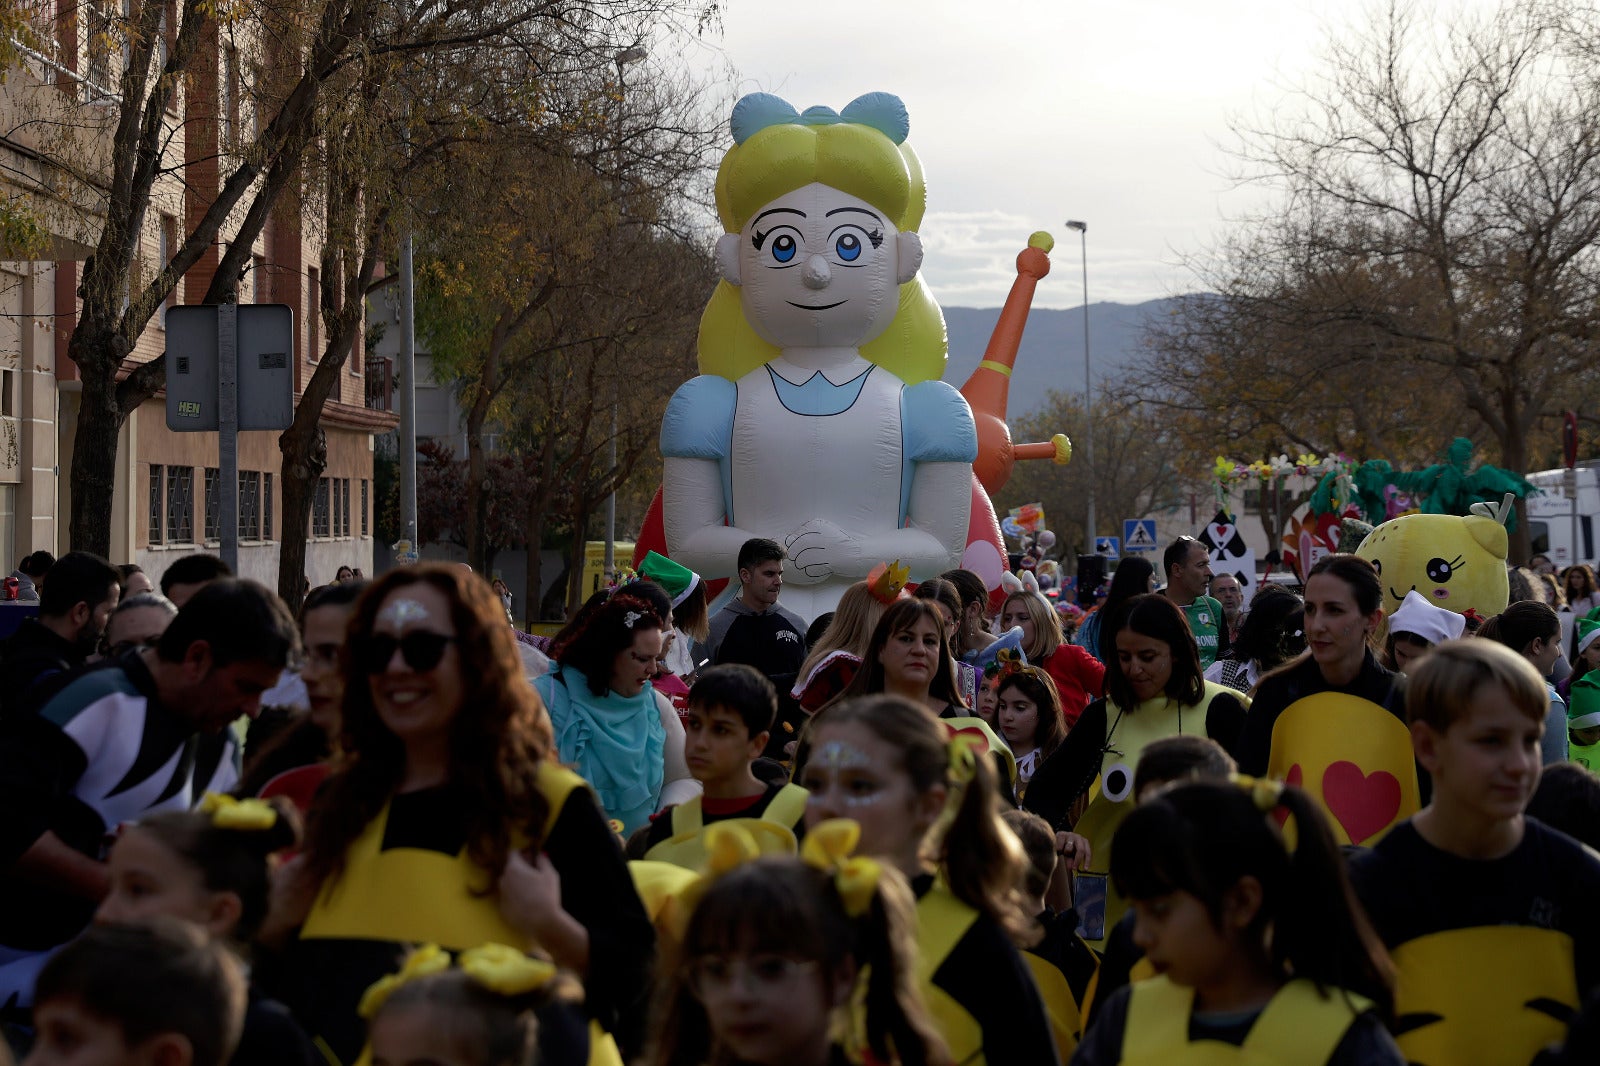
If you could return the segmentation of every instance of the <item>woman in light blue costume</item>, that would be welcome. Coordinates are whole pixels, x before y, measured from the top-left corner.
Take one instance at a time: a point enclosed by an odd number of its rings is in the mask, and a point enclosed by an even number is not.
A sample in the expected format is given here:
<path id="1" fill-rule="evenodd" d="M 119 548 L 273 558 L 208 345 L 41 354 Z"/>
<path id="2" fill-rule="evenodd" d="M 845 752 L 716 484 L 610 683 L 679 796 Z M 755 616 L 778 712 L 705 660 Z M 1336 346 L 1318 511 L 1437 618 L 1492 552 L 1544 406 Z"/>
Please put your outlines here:
<path id="1" fill-rule="evenodd" d="M 677 390 L 662 425 L 664 531 L 672 558 L 709 577 L 731 576 L 740 545 L 753 536 L 776 538 L 790 554 L 783 604 L 808 619 L 833 608 L 841 593 L 883 559 L 899 559 L 918 580 L 958 565 L 967 541 L 976 432 L 970 408 L 955 389 L 938 380 L 946 359 L 942 316 L 917 273 L 923 252 L 917 233 L 927 198 L 920 165 L 905 142 L 910 123 L 900 99 L 880 92 L 858 98 L 839 113 L 817 106 L 802 113 L 768 93 L 746 96 L 730 120 L 735 143 L 719 170 L 715 196 L 725 233 L 717 245 L 722 279 L 701 321 L 699 376 Z"/>
<path id="2" fill-rule="evenodd" d="M 624 837 L 642 826 L 664 805 L 682 802 L 698 794 L 699 786 L 689 774 L 684 759 L 684 729 L 669 701 L 655 691 L 650 680 L 656 670 L 665 634 L 662 620 L 647 600 L 624 592 L 615 594 L 593 613 L 580 630 L 554 648 L 555 669 L 533 682 L 551 717 L 560 761 L 578 772 L 594 789 L 608 818 L 619 823 Z"/>

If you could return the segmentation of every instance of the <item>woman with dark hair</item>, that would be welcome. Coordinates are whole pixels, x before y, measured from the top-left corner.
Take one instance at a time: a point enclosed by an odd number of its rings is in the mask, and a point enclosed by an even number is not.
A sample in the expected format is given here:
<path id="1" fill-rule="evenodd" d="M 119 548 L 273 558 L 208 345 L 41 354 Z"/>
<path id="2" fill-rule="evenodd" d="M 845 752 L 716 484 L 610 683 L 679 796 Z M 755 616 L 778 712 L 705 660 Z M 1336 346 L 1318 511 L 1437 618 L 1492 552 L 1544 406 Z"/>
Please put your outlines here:
<path id="1" fill-rule="evenodd" d="M 1308 651 L 1259 680 L 1236 758 L 1242 772 L 1300 784 L 1323 806 L 1343 844 L 1369 843 L 1420 808 L 1420 789 L 1404 707 L 1404 678 L 1380 664 L 1371 644 L 1384 618 L 1382 578 L 1370 562 L 1351 553 L 1325 555 L 1312 567 L 1305 584 L 1304 617 Z"/>
<path id="2" fill-rule="evenodd" d="M 961 661 L 955 650 L 955 644 L 963 615 L 963 604 L 959 593 L 952 583 L 941 578 L 932 578 L 918 584 L 912 594 L 916 598 L 930 601 L 938 605 L 944 618 L 947 639 L 950 643 L 951 654 L 955 661 L 958 689 L 966 706 L 971 707 L 976 704 L 978 673 L 976 666 Z"/>
<path id="3" fill-rule="evenodd" d="M 951 650 L 956 657 L 973 665 L 978 665 L 977 658 L 996 638 L 989 628 L 991 614 L 989 606 L 989 591 L 982 577 L 972 571 L 958 568 L 946 571 L 938 575 L 940 579 L 949 582 L 955 589 L 963 604 Z"/>
<path id="4" fill-rule="evenodd" d="M 286 795 L 303 814 L 310 807 L 314 794 L 328 774 L 333 739 L 337 734 L 344 687 L 339 657 L 345 644 L 347 627 L 357 602 L 369 587 L 367 582 L 355 581 L 318 587 L 303 602 L 299 616 L 303 655 L 298 672 L 307 692 L 307 712 L 280 724 L 275 732 L 256 734 L 267 716 L 252 721 L 246 742 L 244 769 L 235 791 L 240 796 Z"/>
<path id="5" fill-rule="evenodd" d="M 943 617 L 934 602 L 906 597 L 888 607 L 875 627 L 859 670 L 833 703 L 840 703 L 860 696 L 886 694 L 902 696 L 944 718 L 971 714 L 958 689 L 954 663 L 950 650 Z"/>
<path id="6" fill-rule="evenodd" d="M 1131 555 L 1119 563 L 1114 573 L 1104 602 L 1089 614 L 1080 625 L 1074 638 L 1074 643 L 1090 652 L 1097 660 L 1108 665 L 1115 656 L 1115 648 L 1104 634 L 1103 627 L 1110 626 L 1114 629 L 1113 618 L 1132 597 L 1153 592 L 1155 587 L 1155 569 L 1152 563 L 1142 556 Z"/>
<path id="7" fill-rule="evenodd" d="M 533 682 L 550 715 L 560 761 L 579 772 L 594 788 L 608 817 L 621 822 L 624 837 L 646 824 L 650 816 L 666 805 L 683 802 L 699 793 L 685 763 L 683 726 L 670 702 L 652 684 L 663 642 L 664 621 L 650 598 L 665 595 L 646 581 L 619 590 L 587 618 L 585 625 L 556 650 L 556 668 Z"/>
<path id="8" fill-rule="evenodd" d="M 1305 647 L 1303 605 L 1297 595 L 1278 585 L 1268 584 L 1259 590 L 1244 612 L 1238 632 L 1226 654 L 1215 662 L 1205 673 L 1205 679 L 1248 694 L 1265 674 L 1304 651 Z"/>
<path id="9" fill-rule="evenodd" d="M 354 1062 L 366 1038 L 356 1007 L 366 987 L 398 968 L 411 945 L 429 942 L 457 951 L 490 942 L 535 947 L 584 979 L 590 1017 L 635 1048 L 654 935 L 614 839 L 589 788 L 556 759 L 549 721 L 526 680 L 501 605 L 487 583 L 459 566 L 427 564 L 388 571 L 357 604 L 342 662 L 344 685 L 338 740 L 340 759 L 311 812 L 305 852 L 281 869 L 265 942 L 299 931 L 281 964 L 296 1018 L 342 1062 Z M 609 1048 L 610 1040 L 598 1035 L 593 1049 Z"/>
<path id="10" fill-rule="evenodd" d="M 1077 876 L 1079 904 L 1086 940 L 1098 948 L 1104 947 L 1105 933 L 1121 918 L 1121 900 L 1106 891 L 1112 839 L 1117 826 L 1133 805 L 1133 773 L 1143 748 L 1155 739 L 1180 734 L 1207 735 L 1231 753 L 1245 721 L 1248 703 L 1241 694 L 1203 679 L 1198 650 L 1182 610 L 1163 595 L 1143 594 L 1126 601 L 1110 637 L 1118 652 L 1106 672 L 1106 697 L 1091 703 L 1058 749 L 1036 771 L 1022 804 L 1061 830 L 1071 828 L 1089 841 L 1091 854 Z M 1099 778 L 1099 789 L 1075 823 L 1072 817 Z"/>
<path id="11" fill-rule="evenodd" d="M 1561 654 L 1561 631 L 1559 615 L 1546 603 L 1529 600 L 1511 603 L 1503 612 L 1484 621 L 1477 635 L 1481 639 L 1491 639 L 1507 646 L 1527 659 L 1545 683 L 1549 698 L 1545 732 L 1541 743 L 1543 765 L 1548 766 L 1566 761 L 1569 753 L 1566 703 L 1550 680 L 1551 671 Z"/>
<path id="12" fill-rule="evenodd" d="M 1581 616 L 1600 605 L 1600 591 L 1593 569 L 1587 564 L 1579 563 L 1567 568 L 1561 575 L 1566 603 L 1575 615 Z"/>
<path id="13" fill-rule="evenodd" d="M 1023 794 L 1035 771 L 1060 745 L 1068 733 L 1055 687 L 1048 674 L 1038 668 L 1011 661 L 1000 665 L 996 672 L 996 732 L 1001 734 L 1011 749 L 1016 760 L 1019 797 Z"/>

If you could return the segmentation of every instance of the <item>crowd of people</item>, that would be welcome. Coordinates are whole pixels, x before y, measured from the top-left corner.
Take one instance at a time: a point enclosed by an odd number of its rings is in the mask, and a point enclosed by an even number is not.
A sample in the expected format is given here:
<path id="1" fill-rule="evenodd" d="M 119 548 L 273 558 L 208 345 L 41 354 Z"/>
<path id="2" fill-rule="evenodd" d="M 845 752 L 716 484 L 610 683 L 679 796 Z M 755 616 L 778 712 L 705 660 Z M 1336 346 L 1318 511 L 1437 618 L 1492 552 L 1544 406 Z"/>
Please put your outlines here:
<path id="1" fill-rule="evenodd" d="M 911 583 L 892 560 L 844 592 L 836 611 L 809 623 L 781 607 L 786 553 L 768 539 L 745 543 L 731 600 L 719 608 L 701 577 L 653 552 L 546 640 L 513 629 L 503 592 L 461 565 L 421 564 L 366 579 L 348 570 L 306 596 L 297 621 L 278 597 L 203 554 L 175 561 L 159 578 L 82 553 L 23 561 L 8 587 L 37 596 L 38 609 L 0 649 L 0 1025 L 20 1061 L 37 1066 L 350 1066 L 788 1066 L 1211 1062 L 1558 1066 L 1600 1059 L 1600 784 L 1585 761 L 1600 737 L 1600 603 L 1587 568 L 1547 583 L 1532 574 L 1502 614 L 1472 621 L 1413 597 L 1386 619 L 1378 573 L 1355 555 L 1324 556 L 1298 589 L 1213 576 L 1202 544 L 1181 537 L 1160 561 L 1123 560 L 1101 605 L 1080 618 L 1028 587 L 1001 597 L 962 569 Z"/>

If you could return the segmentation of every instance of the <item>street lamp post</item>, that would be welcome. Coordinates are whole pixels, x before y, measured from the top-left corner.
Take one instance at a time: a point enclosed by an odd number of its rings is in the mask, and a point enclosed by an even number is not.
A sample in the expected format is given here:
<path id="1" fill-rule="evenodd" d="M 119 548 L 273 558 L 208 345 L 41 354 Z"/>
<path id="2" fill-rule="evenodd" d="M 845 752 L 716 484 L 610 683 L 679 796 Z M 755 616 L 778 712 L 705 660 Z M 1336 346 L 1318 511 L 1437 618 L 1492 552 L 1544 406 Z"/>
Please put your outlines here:
<path id="1" fill-rule="evenodd" d="M 1083 435 L 1083 460 L 1088 470 L 1086 500 L 1086 536 L 1089 554 L 1095 554 L 1096 539 L 1095 485 L 1093 457 L 1092 368 L 1090 349 L 1089 305 L 1088 301 L 1086 240 L 1087 222 L 1079 220 L 1068 220 L 1065 225 L 1070 229 L 1079 232 L 1082 268 L 1084 351 L 1085 367 L 1085 423 Z"/>
<path id="2" fill-rule="evenodd" d="M 611 412 L 611 427 L 608 450 L 608 457 L 613 487 L 606 500 L 606 528 L 603 566 L 606 581 L 614 581 L 616 576 L 615 558 L 616 502 L 615 482 L 617 463 L 618 406 L 616 396 L 619 386 L 613 382 L 614 397 Z M 614 57 L 618 75 L 618 133 L 616 147 L 618 174 L 620 180 L 623 147 L 620 127 L 625 116 L 624 107 L 625 86 L 624 73 L 625 67 L 646 57 L 646 49 L 636 45 L 618 52 Z"/>

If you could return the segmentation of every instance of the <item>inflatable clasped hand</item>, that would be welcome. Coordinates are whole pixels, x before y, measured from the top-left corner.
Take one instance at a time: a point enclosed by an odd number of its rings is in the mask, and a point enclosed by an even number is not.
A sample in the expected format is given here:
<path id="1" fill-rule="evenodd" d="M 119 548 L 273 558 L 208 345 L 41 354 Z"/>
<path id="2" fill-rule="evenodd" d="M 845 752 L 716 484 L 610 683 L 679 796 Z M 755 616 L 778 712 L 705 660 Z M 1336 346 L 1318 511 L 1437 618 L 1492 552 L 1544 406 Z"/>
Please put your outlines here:
<path id="1" fill-rule="evenodd" d="M 1230 776 L 1230 782 L 1249 793 L 1255 806 L 1263 813 L 1272 813 L 1281 801 L 1284 786 L 1283 782 L 1236 773 Z"/>
<path id="2" fill-rule="evenodd" d="M 463 952 L 459 958 L 459 967 L 473 981 L 487 990 L 506 996 L 519 996 L 535 991 L 545 986 L 556 975 L 556 967 L 549 961 L 528 956 L 523 952 L 503 944 L 491 943 Z"/>
<path id="3" fill-rule="evenodd" d="M 853 855 L 861 833 L 858 823 L 849 819 L 831 819 L 818 824 L 808 832 L 801 849 L 801 859 L 810 866 L 831 873 L 838 893 L 848 915 L 854 918 L 860 917 L 867 912 L 876 893 L 882 873 L 882 866 L 873 859 Z"/>
<path id="4" fill-rule="evenodd" d="M 370 1021 L 379 1013 L 391 995 L 401 986 L 411 981 L 447 970 L 451 964 L 450 955 L 436 944 L 427 944 L 414 951 L 406 960 L 399 972 L 380 979 L 366 990 L 358 1005 L 358 1014 L 363 1018 Z"/>
<path id="5" fill-rule="evenodd" d="M 273 828 L 277 823 L 278 812 L 271 804 L 255 798 L 240 799 L 227 795 L 207 791 L 199 805 L 199 810 L 211 816 L 212 824 L 221 829 L 245 831 L 264 831 Z"/>

